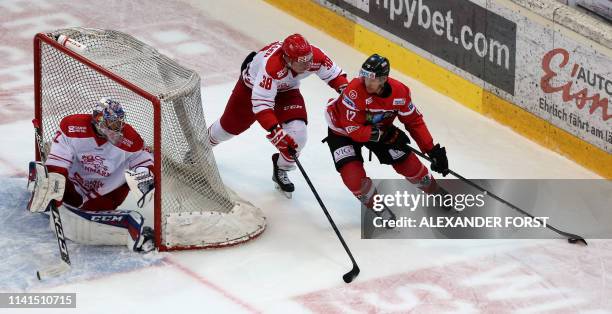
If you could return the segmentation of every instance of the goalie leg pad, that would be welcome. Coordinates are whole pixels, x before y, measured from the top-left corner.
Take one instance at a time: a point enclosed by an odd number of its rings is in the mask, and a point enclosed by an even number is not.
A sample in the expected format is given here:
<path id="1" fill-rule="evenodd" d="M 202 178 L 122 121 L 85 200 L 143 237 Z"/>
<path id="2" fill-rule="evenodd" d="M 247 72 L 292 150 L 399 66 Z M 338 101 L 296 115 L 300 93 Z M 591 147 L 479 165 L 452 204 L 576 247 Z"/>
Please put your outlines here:
<path id="1" fill-rule="evenodd" d="M 30 162 L 29 167 L 29 173 L 28 188 L 32 193 L 31 198 L 28 204 L 28 209 L 32 212 L 44 212 L 47 208 L 49 202 L 53 200 L 60 201 L 62 200 L 64 194 L 66 179 L 63 175 L 47 171 L 46 167 L 40 162 Z"/>
<path id="2" fill-rule="evenodd" d="M 96 212 L 83 211 L 65 204 L 58 208 L 61 214 L 65 237 L 77 243 L 92 245 L 126 245 L 130 250 L 139 251 L 143 251 L 143 246 L 151 236 L 145 234 L 152 233 L 149 227 L 144 227 L 144 219 L 140 212 L 124 210 Z M 152 243 L 147 243 L 149 248 L 147 251 L 153 250 Z"/>

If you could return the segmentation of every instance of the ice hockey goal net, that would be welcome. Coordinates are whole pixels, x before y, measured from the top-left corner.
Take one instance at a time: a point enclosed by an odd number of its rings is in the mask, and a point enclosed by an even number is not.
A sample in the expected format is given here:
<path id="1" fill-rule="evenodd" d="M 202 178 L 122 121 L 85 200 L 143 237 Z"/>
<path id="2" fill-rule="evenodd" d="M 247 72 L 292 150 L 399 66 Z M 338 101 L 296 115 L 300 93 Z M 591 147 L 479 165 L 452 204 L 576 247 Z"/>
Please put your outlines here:
<path id="1" fill-rule="evenodd" d="M 254 238 L 264 230 L 266 222 L 261 210 L 241 199 L 224 185 L 220 177 L 211 148 L 208 144 L 200 91 L 200 78 L 197 73 L 182 66 L 132 36 L 117 31 L 79 28 L 72 28 L 37 34 L 34 39 L 35 117 L 41 124 L 44 143 L 50 142 L 63 116 L 79 113 L 91 113 L 93 106 L 101 97 L 109 97 L 122 103 L 126 112 L 126 121 L 136 129 L 152 150 L 155 162 L 154 225 L 157 246 L 161 250 L 204 248 L 232 245 Z M 68 48 L 64 38 L 69 38 L 83 45 L 80 49 Z M 59 44 L 60 34 L 63 41 Z"/>

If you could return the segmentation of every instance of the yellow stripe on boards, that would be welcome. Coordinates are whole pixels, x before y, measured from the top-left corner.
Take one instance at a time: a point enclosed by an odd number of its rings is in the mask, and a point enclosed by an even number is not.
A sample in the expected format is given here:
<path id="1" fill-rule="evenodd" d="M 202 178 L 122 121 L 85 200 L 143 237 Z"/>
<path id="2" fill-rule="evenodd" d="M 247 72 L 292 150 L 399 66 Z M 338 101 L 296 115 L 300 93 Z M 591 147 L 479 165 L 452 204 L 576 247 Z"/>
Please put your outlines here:
<path id="1" fill-rule="evenodd" d="M 388 58 L 393 66 L 394 69 L 413 77 L 427 85 L 431 88 L 455 100 L 476 111 L 480 112 L 482 103 L 482 88 L 443 68 L 407 49 L 399 45 L 360 25 L 356 25 L 355 30 L 355 48 L 367 54 L 378 53 Z"/>
<path id="2" fill-rule="evenodd" d="M 612 155 L 562 129 L 535 115 L 485 90 L 482 114 L 510 127 L 516 132 L 533 141 L 547 148 L 571 159 L 589 169 L 608 179 L 612 178 Z"/>

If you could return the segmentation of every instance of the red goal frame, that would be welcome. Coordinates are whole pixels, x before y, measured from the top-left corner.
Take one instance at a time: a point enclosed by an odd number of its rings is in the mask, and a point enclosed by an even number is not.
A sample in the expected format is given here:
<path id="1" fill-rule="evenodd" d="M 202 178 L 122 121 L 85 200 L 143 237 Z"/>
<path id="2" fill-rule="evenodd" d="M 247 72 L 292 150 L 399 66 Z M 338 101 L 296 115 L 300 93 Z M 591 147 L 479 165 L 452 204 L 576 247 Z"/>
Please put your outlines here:
<path id="1" fill-rule="evenodd" d="M 39 33 L 35 35 L 33 42 L 34 70 L 34 96 L 35 106 L 34 111 L 35 119 L 42 122 L 42 96 L 41 75 L 41 45 L 46 44 L 92 69 L 104 76 L 123 86 L 131 91 L 148 100 L 153 105 L 154 125 L 154 141 L 153 145 L 155 185 L 154 198 L 154 218 L 155 240 L 156 245 L 159 251 L 178 250 L 191 248 L 175 247 L 169 248 L 165 245 L 161 243 L 161 200 L 162 190 L 161 183 L 162 179 L 161 164 L 161 118 L 160 99 L 154 95 L 146 91 L 95 63 L 83 56 L 63 46 L 45 33 Z M 40 162 L 39 146 L 35 144 L 35 159 Z M 42 123 L 40 129 L 42 134 Z"/>

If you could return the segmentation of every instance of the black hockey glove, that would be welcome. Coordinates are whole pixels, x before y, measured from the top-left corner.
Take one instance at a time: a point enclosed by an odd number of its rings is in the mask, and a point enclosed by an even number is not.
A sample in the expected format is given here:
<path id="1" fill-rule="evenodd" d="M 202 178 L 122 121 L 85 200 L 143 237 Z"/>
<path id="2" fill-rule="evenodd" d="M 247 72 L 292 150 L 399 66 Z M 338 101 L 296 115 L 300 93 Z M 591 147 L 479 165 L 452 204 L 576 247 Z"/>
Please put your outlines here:
<path id="1" fill-rule="evenodd" d="M 385 130 L 380 141 L 385 144 L 394 147 L 402 147 L 410 143 L 410 140 L 406 134 L 401 130 L 393 125 L 389 125 Z"/>
<path id="2" fill-rule="evenodd" d="M 381 139 L 383 135 L 383 133 L 380 129 L 375 126 L 372 126 L 372 128 L 369 141 L 372 142 L 379 142 Z"/>
<path id="3" fill-rule="evenodd" d="M 441 147 L 440 144 L 436 144 L 428 153 L 431 159 L 431 170 L 440 173 L 444 176 L 449 175 L 448 163 L 448 159 L 447 159 L 445 147 Z"/>

